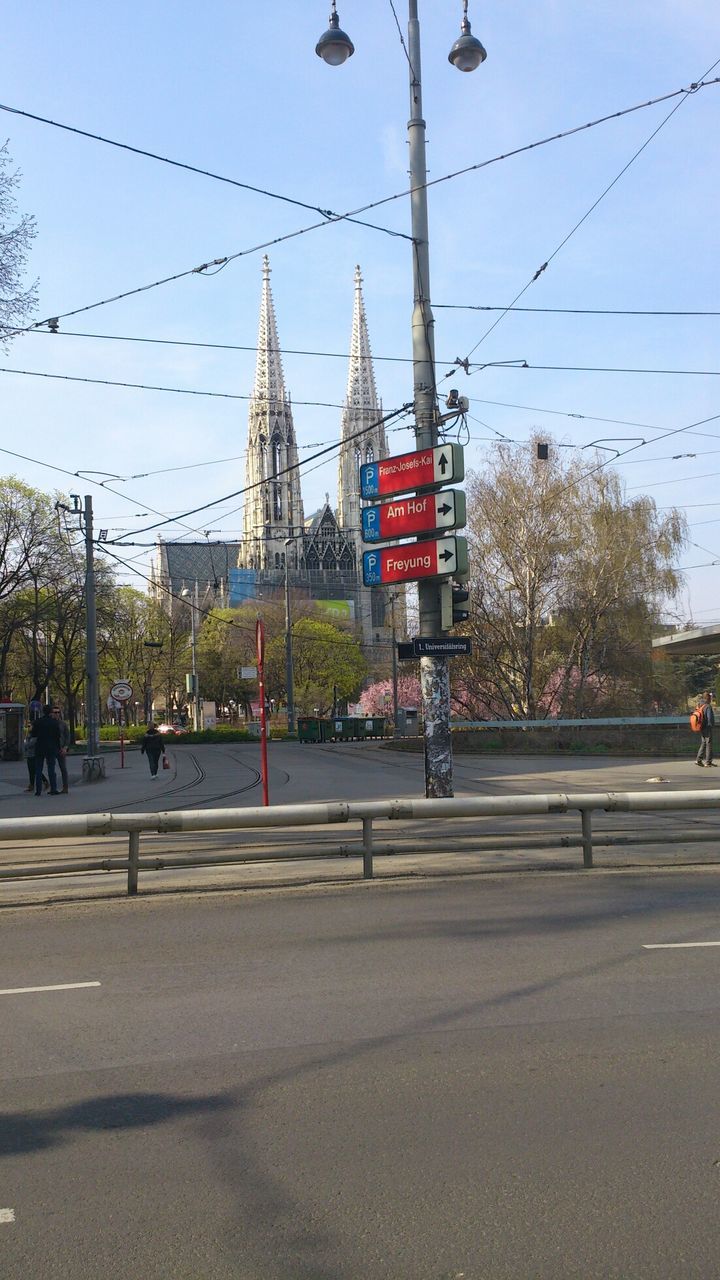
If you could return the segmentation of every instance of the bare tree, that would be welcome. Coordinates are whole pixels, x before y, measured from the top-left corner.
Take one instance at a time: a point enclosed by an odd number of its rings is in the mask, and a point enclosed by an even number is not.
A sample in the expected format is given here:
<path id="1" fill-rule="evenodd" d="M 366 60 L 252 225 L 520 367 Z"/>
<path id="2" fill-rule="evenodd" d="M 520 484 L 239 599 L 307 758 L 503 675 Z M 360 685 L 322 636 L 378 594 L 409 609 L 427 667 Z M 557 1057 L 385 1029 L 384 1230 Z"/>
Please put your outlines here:
<path id="1" fill-rule="evenodd" d="M 15 192 L 20 180 L 20 173 L 11 167 L 7 141 L 0 149 L 0 349 L 6 352 L 16 329 L 28 319 L 37 303 L 37 280 L 27 287 L 23 287 L 23 278 L 31 243 L 36 234 L 36 226 L 34 216 L 26 214 L 18 214 Z"/>

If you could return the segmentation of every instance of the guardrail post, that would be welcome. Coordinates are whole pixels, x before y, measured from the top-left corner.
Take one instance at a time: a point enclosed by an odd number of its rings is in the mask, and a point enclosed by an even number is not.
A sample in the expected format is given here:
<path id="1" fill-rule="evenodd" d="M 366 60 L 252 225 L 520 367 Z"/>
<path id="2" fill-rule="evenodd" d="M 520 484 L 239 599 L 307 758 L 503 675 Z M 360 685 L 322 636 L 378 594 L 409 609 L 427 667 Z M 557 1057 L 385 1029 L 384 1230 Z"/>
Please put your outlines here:
<path id="1" fill-rule="evenodd" d="M 363 837 L 363 877 L 366 879 L 373 878 L 373 859 L 372 836 L 372 818 L 365 817 L 362 819 Z"/>
<path id="2" fill-rule="evenodd" d="M 582 809 L 581 814 L 582 834 L 583 864 L 584 868 L 593 868 L 592 822 L 592 811 L 589 809 Z"/>
<path id="3" fill-rule="evenodd" d="M 140 833 L 132 830 L 129 834 L 128 865 L 128 896 L 136 895 L 138 891 L 139 851 Z"/>

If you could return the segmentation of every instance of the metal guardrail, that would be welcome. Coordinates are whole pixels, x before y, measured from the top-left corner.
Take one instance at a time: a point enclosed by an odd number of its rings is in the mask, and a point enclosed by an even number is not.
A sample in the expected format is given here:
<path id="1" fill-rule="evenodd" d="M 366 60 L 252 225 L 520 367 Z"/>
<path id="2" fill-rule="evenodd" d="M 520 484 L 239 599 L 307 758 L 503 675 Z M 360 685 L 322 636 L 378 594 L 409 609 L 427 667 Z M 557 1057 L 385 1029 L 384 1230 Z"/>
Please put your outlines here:
<path id="1" fill-rule="evenodd" d="M 0 868 L 0 879 L 16 879 L 104 869 L 128 871 L 128 895 L 137 894 L 139 870 L 157 867 L 156 859 L 140 859 L 141 833 L 178 833 L 322 826 L 360 822 L 362 826 L 363 878 L 373 878 L 373 821 L 380 820 L 406 822 L 415 820 L 508 817 L 579 812 L 581 819 L 581 841 L 584 869 L 593 867 L 592 812 L 616 813 L 720 809 L 720 789 L 653 792 L 560 793 L 495 797 L 461 797 L 450 799 L 406 799 L 348 802 L 314 803 L 257 808 L 198 810 L 126 814 L 101 813 L 21 819 L 0 819 L 0 842 L 128 834 L 128 859 L 109 859 Z M 257 855 L 236 850 L 231 854 L 196 855 L 163 860 L 163 866 L 208 865 L 257 860 Z M 263 861 L 283 860 L 300 856 L 291 848 L 264 856 Z M 720 840 L 720 829 L 682 838 Z M 333 850 L 306 855 L 313 858 L 337 856 Z M 643 843 L 653 843 L 652 837 L 643 835 Z"/>

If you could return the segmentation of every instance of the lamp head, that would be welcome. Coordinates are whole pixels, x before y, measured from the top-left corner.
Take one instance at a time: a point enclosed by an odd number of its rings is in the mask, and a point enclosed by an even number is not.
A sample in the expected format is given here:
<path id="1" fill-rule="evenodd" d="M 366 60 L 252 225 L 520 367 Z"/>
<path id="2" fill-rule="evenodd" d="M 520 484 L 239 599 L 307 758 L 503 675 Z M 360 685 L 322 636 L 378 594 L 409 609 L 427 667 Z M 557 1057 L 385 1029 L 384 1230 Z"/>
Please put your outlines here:
<path id="1" fill-rule="evenodd" d="M 464 11 L 461 26 L 461 35 L 454 43 L 448 56 L 448 60 L 459 70 L 465 72 L 470 72 L 476 69 L 487 57 L 487 53 L 480 41 L 471 34 L 471 25 L 467 16 L 468 0 L 464 0 Z"/>
<path id="2" fill-rule="evenodd" d="M 354 46 L 348 35 L 339 26 L 339 20 L 336 8 L 336 0 L 332 0 L 332 9 L 329 20 L 329 28 L 321 37 L 316 46 L 316 54 L 324 60 L 328 65 L 335 66 L 343 64 L 354 52 Z"/>

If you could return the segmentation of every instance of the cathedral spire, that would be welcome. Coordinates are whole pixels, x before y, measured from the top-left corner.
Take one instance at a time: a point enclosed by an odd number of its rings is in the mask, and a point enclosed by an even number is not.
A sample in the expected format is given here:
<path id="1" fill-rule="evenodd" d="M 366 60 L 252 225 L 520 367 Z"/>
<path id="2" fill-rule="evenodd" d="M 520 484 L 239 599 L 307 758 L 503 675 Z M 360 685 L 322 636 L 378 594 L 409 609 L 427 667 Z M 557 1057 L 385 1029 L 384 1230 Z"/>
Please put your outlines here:
<path id="1" fill-rule="evenodd" d="M 362 276 L 359 264 L 355 270 L 355 288 L 351 343 L 346 402 L 347 409 L 362 409 L 378 411 L 378 400 L 369 341 L 362 287 Z"/>
<path id="2" fill-rule="evenodd" d="M 285 399 L 284 381 L 274 306 L 270 284 L 270 267 L 267 255 L 263 259 L 263 278 L 258 336 L 255 381 L 253 395 L 255 400 L 267 403 L 284 403 Z"/>

